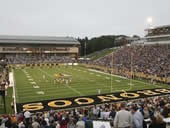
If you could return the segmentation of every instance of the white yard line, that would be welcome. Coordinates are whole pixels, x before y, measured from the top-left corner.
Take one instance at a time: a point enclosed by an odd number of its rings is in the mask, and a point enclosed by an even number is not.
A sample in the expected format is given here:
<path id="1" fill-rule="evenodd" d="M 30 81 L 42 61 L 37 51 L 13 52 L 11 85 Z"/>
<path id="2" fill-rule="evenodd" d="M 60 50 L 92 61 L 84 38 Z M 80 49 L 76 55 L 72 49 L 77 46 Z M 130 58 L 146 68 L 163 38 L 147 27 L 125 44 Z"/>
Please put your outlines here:
<path id="1" fill-rule="evenodd" d="M 66 85 L 66 87 L 73 91 L 81 96 L 82 95 L 84 95 L 82 93 L 75 89 L 71 87 Z M 53 78 L 52 75 L 49 74 L 43 70 L 39 68 L 40 71 L 44 73 L 48 76 L 52 78 Z"/>
<path id="2" fill-rule="evenodd" d="M 100 71 L 92 69 L 87 69 L 90 71 L 96 72 L 100 73 L 113 76 L 124 79 L 128 79 L 125 77 L 117 75 L 112 75 L 114 74 L 111 75 L 111 74 Z M 132 81 L 140 83 L 147 85 L 152 85 L 156 87 L 160 87 L 162 86 L 156 85 L 155 85 L 141 81 L 137 80 L 131 79 Z M 125 90 L 127 90 L 127 91 L 131 90 L 132 86 L 133 85 L 129 85 L 129 88 Z M 116 91 L 117 91 L 117 90 L 116 89 Z"/>
<path id="3" fill-rule="evenodd" d="M 128 79 L 125 77 L 121 76 L 107 73 L 100 71 L 92 69 L 87 69 L 90 71 L 91 71 L 104 74 L 113 76 L 124 79 Z M 127 91 L 131 90 L 131 84 L 128 89 L 125 90 Z M 123 90 L 116 90 L 114 91 L 118 91 L 118 92 Z"/>
<path id="4" fill-rule="evenodd" d="M 97 72 L 100 73 L 108 75 L 111 75 L 111 74 L 107 73 L 100 71 L 95 70 L 93 69 L 89 69 L 89 71 Z M 154 85 L 149 83 L 148 83 L 137 80 L 132 79 L 132 81 L 134 81 L 140 83 L 150 85 Z M 118 77 L 119 78 L 126 79 L 128 78 L 121 76 L 117 75 L 113 75 L 113 73 L 112 76 Z M 156 85 L 153 86 L 160 87 L 162 86 Z"/>
<path id="5" fill-rule="evenodd" d="M 91 71 L 104 74 L 109 75 L 111 75 L 111 74 L 100 71 L 92 69 L 87 69 L 90 71 Z M 121 76 L 112 74 L 112 77 L 113 76 L 124 79 L 128 79 L 125 77 Z"/>

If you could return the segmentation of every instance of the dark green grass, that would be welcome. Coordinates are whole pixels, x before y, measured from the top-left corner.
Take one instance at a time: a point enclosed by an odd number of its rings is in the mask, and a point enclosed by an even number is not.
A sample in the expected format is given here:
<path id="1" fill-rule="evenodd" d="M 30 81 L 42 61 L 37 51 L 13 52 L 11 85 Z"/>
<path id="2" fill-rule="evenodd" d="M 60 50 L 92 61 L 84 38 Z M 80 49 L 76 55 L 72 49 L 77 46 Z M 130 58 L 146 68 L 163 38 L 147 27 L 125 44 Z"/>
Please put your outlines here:
<path id="1" fill-rule="evenodd" d="M 61 66 L 59 67 L 52 67 L 54 68 L 42 67 L 43 68 L 38 67 L 21 69 L 16 69 L 14 70 L 15 82 L 16 97 L 17 103 L 21 103 L 34 101 L 45 100 L 60 98 L 70 97 L 81 96 L 97 94 L 99 88 L 101 91 L 101 93 L 106 93 L 120 91 L 125 90 L 129 91 L 130 90 L 148 89 L 150 88 L 167 87 L 167 85 L 153 85 L 149 83 L 141 81 L 135 80 L 130 80 L 113 76 L 109 74 L 105 74 L 97 72 L 92 71 L 86 68 L 78 66 Z M 63 83 L 57 83 L 59 82 L 54 83 L 54 74 L 56 73 L 62 73 L 67 74 L 72 76 L 72 82 L 68 85 L 67 85 Z M 25 73 L 23 72 L 24 70 L 27 72 L 36 84 L 34 85 L 29 82 L 31 82 L 27 77 Z M 38 94 L 38 92 L 42 92 L 45 94 Z M 44 81 L 43 76 L 44 74 L 46 78 Z M 38 88 L 34 88 L 35 85 L 40 87 Z M 132 85 L 129 85 L 130 81 Z"/>
<path id="2" fill-rule="evenodd" d="M 95 60 L 99 58 L 104 57 L 104 56 L 109 54 L 116 50 L 116 48 L 109 48 L 99 51 L 97 51 L 93 53 L 87 55 L 87 58 L 90 58 L 91 60 Z"/>
<path id="3" fill-rule="evenodd" d="M 13 91 L 12 87 L 9 87 L 7 90 L 7 96 L 5 97 L 6 101 L 6 113 L 9 114 L 13 114 L 13 111 L 11 107 L 12 97 L 12 89 Z M 5 113 L 3 101 L 2 97 L 0 95 L 0 114 L 4 114 Z"/>

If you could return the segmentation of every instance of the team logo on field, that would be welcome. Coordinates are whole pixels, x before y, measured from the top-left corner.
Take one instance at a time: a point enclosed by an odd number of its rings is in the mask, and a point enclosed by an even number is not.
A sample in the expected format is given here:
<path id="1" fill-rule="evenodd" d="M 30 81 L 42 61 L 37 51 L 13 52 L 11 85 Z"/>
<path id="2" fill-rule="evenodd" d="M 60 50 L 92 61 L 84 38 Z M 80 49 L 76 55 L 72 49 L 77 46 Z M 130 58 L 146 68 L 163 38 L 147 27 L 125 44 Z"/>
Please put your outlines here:
<path id="1" fill-rule="evenodd" d="M 132 91 L 125 92 L 127 91 L 125 91 L 113 93 L 104 94 L 87 96 L 76 97 L 68 98 L 64 98 L 42 101 L 33 102 L 23 103 L 17 103 L 17 108 L 18 112 L 26 110 L 33 111 L 41 111 L 54 110 L 70 108 L 77 107 L 93 105 L 97 104 L 108 103 L 123 101 L 128 100 L 143 98 L 148 97 L 158 96 L 170 94 L 170 89 L 160 88 L 156 88 L 158 89 L 151 89 Z"/>

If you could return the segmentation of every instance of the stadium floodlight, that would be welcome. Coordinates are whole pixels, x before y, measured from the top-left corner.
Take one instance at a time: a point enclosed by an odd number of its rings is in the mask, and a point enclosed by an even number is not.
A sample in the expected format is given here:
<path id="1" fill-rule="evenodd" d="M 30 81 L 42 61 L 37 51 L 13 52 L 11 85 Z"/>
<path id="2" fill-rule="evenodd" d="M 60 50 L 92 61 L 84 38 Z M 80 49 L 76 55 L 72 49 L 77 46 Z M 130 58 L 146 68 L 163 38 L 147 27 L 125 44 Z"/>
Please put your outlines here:
<path id="1" fill-rule="evenodd" d="M 146 23 L 150 26 L 148 27 L 151 27 L 153 22 L 153 17 L 149 16 L 151 17 L 148 17 L 146 21 L 148 22 Z"/>
<path id="2" fill-rule="evenodd" d="M 152 23 L 153 19 L 152 17 L 148 17 L 147 20 L 148 23 Z"/>

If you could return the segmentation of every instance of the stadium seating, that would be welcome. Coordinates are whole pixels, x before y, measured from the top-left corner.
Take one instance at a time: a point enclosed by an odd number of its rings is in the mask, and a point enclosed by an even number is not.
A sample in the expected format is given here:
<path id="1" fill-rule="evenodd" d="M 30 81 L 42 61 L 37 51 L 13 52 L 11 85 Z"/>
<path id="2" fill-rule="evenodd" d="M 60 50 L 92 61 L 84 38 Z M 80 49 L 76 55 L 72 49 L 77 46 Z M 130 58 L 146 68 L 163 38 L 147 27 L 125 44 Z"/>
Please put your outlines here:
<path id="1" fill-rule="evenodd" d="M 26 122 L 26 116 L 25 111 L 20 113 L 18 113 L 15 115 L 0 115 L 0 122 L 1 122 L 0 126 L 4 126 L 8 127 L 15 126 L 19 126 L 21 125 L 26 127 L 30 127 L 35 122 L 37 122 L 41 127 L 45 126 L 52 127 L 52 128 L 58 126 L 57 128 L 61 128 L 65 126 L 73 126 L 73 128 L 75 128 L 76 124 L 77 124 L 78 120 L 85 122 L 85 127 L 83 128 L 113 128 L 113 123 L 116 112 L 120 110 L 119 109 L 120 103 L 116 103 L 112 104 L 104 104 L 95 106 L 91 106 L 79 108 L 69 109 L 71 110 L 51 111 L 39 112 L 35 113 L 31 113 L 31 115 L 29 119 L 29 122 Z M 160 113 L 164 119 L 163 120 L 169 127 L 170 119 L 170 100 L 169 96 L 162 96 L 158 97 L 155 97 L 140 99 L 132 101 L 126 102 L 126 110 L 131 111 L 131 107 L 134 105 L 138 105 L 138 110 L 142 112 L 145 118 L 146 111 L 145 113 L 144 106 L 147 107 L 150 112 L 150 114 L 148 118 L 144 119 L 144 121 L 148 123 L 149 126 L 150 124 L 150 118 L 155 117 Z M 167 118 L 163 113 L 165 109 L 166 106 L 168 108 L 165 114 L 169 114 Z M 110 114 L 114 112 L 115 113 L 113 117 L 112 114 Z"/>
<path id="2" fill-rule="evenodd" d="M 110 68 L 112 67 L 116 69 L 118 74 L 127 76 L 126 72 L 131 72 L 132 69 L 132 72 L 141 73 L 154 76 L 164 77 L 168 77 L 169 75 L 170 63 L 169 54 L 170 45 L 168 44 L 155 44 L 153 45 L 139 45 L 125 46 L 110 54 L 102 58 L 101 58 L 88 63 L 90 64 L 97 65 L 108 67 Z"/>

